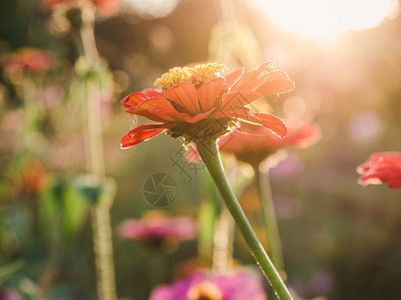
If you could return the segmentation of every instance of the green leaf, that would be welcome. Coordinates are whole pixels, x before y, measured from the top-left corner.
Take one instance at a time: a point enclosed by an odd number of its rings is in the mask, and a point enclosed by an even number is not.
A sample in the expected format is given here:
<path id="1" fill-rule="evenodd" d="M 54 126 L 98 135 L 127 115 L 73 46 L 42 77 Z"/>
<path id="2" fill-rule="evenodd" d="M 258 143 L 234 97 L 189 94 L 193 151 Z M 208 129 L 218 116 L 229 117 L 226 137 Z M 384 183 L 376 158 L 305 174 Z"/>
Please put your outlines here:
<path id="1" fill-rule="evenodd" d="M 25 264 L 25 262 L 21 259 L 19 259 L 15 261 L 7 264 L 0 267 L 0 280 L 4 281 L 4 280 L 17 271 L 22 268 Z"/>
<path id="2" fill-rule="evenodd" d="M 88 217 L 89 207 L 87 203 L 79 193 L 73 188 L 69 188 L 66 192 L 64 196 L 64 203 L 63 212 L 64 216 L 63 221 L 63 239 L 66 243 L 70 243 L 72 241 L 87 218 Z"/>
<path id="3" fill-rule="evenodd" d="M 40 212 L 42 229 L 49 238 L 60 239 L 67 245 L 72 242 L 88 216 L 89 206 L 87 202 L 77 190 L 73 184 L 68 182 L 57 179 L 53 179 L 45 189 L 42 200 L 40 203 Z"/>

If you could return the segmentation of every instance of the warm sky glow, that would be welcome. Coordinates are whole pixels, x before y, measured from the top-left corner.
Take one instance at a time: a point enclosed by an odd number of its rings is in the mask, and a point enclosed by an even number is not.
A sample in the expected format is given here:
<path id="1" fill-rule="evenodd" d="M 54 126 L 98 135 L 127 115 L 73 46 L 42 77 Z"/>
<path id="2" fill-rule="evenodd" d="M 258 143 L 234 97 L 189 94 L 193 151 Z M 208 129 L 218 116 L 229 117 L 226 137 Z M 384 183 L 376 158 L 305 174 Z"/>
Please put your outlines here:
<path id="1" fill-rule="evenodd" d="M 394 15 L 398 8 L 398 1 L 394 0 L 278 0 L 254 0 L 261 6 L 272 21 L 278 25 L 293 32 L 304 35 L 319 38 L 325 38 L 337 35 L 347 30 L 360 29 L 377 26 L 385 17 Z"/>

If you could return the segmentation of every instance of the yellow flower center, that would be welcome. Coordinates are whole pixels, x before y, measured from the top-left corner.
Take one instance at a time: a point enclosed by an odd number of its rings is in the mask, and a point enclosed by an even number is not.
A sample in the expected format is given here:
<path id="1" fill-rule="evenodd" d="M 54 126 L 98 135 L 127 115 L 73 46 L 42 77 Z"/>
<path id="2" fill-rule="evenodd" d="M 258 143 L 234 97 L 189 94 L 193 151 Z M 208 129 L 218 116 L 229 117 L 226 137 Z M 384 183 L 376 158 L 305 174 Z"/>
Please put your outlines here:
<path id="1" fill-rule="evenodd" d="M 204 64 L 196 65 L 193 67 L 176 67 L 169 70 L 169 72 L 165 73 L 153 83 L 155 86 L 160 84 L 162 90 L 164 91 L 176 84 L 184 81 L 192 83 L 197 88 L 201 86 L 205 82 L 211 79 L 219 76 L 222 71 L 227 68 L 223 64 L 213 63 Z"/>
<path id="2" fill-rule="evenodd" d="M 189 300 L 222 300 L 223 298 L 222 292 L 212 283 L 207 281 L 205 281 L 191 287 L 188 291 L 187 296 Z"/>

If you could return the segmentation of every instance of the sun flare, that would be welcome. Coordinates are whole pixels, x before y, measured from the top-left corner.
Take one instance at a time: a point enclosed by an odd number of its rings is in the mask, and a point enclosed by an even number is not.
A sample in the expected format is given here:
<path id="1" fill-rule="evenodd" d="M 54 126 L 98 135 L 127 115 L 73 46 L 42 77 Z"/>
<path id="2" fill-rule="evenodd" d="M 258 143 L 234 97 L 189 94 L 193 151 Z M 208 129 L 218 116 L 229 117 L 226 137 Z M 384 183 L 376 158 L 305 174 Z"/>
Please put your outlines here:
<path id="1" fill-rule="evenodd" d="M 272 21 L 281 27 L 301 35 L 318 38 L 325 38 L 335 36 L 347 30 L 355 30 L 374 27 L 381 23 L 387 17 L 394 17 L 398 11 L 398 1 L 394 0 L 335 0 L 305 0 L 301 1 L 297 0 L 283 0 L 279 1 L 269 0 L 255 0 L 258 4 L 266 13 Z"/>

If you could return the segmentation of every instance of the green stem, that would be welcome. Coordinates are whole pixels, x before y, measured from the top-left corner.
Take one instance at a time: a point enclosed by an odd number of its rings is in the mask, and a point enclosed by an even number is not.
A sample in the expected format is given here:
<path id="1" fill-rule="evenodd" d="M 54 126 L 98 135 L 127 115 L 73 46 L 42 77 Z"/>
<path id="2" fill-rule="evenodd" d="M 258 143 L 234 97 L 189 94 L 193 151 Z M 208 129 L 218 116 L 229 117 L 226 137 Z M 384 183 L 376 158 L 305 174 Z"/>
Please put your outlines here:
<path id="1" fill-rule="evenodd" d="M 277 298 L 285 300 L 293 299 L 288 289 L 284 283 L 257 237 L 248 220 L 230 186 L 224 172 L 216 141 L 206 144 L 201 141 L 196 142 L 197 149 L 202 159 L 209 171 L 227 207 L 238 227 L 254 258 L 271 285 L 275 291 Z"/>
<path id="2" fill-rule="evenodd" d="M 61 235 L 60 237 L 62 217 L 60 212 L 58 212 L 55 217 L 53 224 L 53 229 L 49 247 L 49 253 L 47 256 L 46 261 L 43 272 L 43 276 L 39 282 L 42 292 L 43 296 L 48 296 L 49 292 L 54 285 L 54 283 L 57 279 L 59 273 L 57 269 L 60 263 L 60 258 L 62 253 L 61 242 Z"/>
<path id="3" fill-rule="evenodd" d="M 113 300 L 117 299 L 116 292 L 113 256 L 112 237 L 110 222 L 110 207 L 113 199 L 106 201 L 102 199 L 93 209 L 91 213 L 94 245 L 97 279 L 97 288 L 99 300 Z M 101 180 L 105 178 L 105 171 L 103 149 L 101 122 L 100 99 L 100 88 L 98 83 L 93 80 L 91 73 L 91 77 L 86 79 L 85 86 L 85 95 L 87 103 L 87 116 L 86 135 L 88 146 L 87 154 L 88 160 L 88 171 L 96 176 Z M 92 71 L 99 59 L 94 37 L 94 17 L 95 11 L 93 6 L 87 5 L 82 8 L 82 14 L 83 24 L 80 32 L 83 54 Z"/>
<path id="4" fill-rule="evenodd" d="M 271 255 L 273 263 L 282 276 L 285 276 L 283 255 L 282 251 L 282 247 L 277 221 L 271 190 L 270 184 L 268 175 L 264 177 L 258 166 L 254 166 L 255 175 L 255 179 L 260 198 L 262 204 L 267 235 L 269 251 Z"/>
<path id="5" fill-rule="evenodd" d="M 93 238 L 94 242 L 95 260 L 97 272 L 97 286 L 99 299 L 106 300 L 116 300 L 115 281 L 113 261 L 113 250 L 111 240 L 111 235 L 110 220 L 109 207 L 101 204 L 98 204 L 92 211 L 92 226 L 94 234 Z"/>
<path id="6" fill-rule="evenodd" d="M 206 262 L 211 263 L 212 262 L 213 242 L 213 234 L 217 217 L 216 206 L 214 203 L 214 200 L 211 195 L 203 201 L 200 207 L 198 218 L 198 254 L 201 259 Z"/>
<path id="7" fill-rule="evenodd" d="M 212 271 L 215 273 L 227 273 L 231 271 L 233 263 L 233 234 L 234 224 L 232 219 L 227 209 L 224 206 L 216 223 L 214 237 L 213 257 L 212 266 Z"/>

